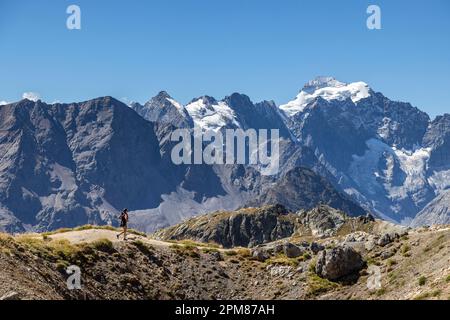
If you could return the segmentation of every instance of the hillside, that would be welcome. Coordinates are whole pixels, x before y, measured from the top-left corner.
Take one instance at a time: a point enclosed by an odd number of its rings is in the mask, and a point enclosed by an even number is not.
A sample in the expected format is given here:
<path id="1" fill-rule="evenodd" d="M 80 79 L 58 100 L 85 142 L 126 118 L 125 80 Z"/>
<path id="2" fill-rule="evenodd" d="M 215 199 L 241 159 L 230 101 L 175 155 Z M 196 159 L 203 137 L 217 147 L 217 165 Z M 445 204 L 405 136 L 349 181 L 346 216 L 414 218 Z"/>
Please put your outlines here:
<path id="1" fill-rule="evenodd" d="M 178 232 L 177 240 L 156 240 L 154 236 L 147 236 L 137 233 L 132 234 L 127 242 L 117 240 L 114 228 L 85 227 L 63 230 L 48 234 L 0 235 L 0 299 L 84 299 L 450 299 L 450 228 L 445 226 L 410 230 L 368 217 L 352 218 L 325 206 L 293 215 L 276 206 L 256 209 L 246 213 L 221 213 L 226 216 L 250 215 L 247 221 L 257 221 L 254 217 L 270 216 L 269 212 L 278 212 L 278 218 L 292 224 L 294 232 L 291 236 L 281 233 L 259 244 L 253 243 L 250 248 L 234 247 L 225 249 L 216 243 L 203 243 L 181 238 Z M 79 266 L 82 272 L 82 290 L 67 290 L 65 268 L 72 264 Z M 379 267 L 381 286 L 370 291 L 367 287 L 368 279 L 372 281 L 374 266 Z M 202 228 L 199 217 L 196 224 L 185 224 L 185 234 L 195 234 L 193 229 Z M 218 226 L 223 219 L 215 219 L 213 213 L 209 227 Z M 175 230 L 171 228 L 165 231 L 166 236 Z M 236 229 L 238 235 L 245 229 Z M 159 233 L 160 239 L 164 232 Z"/>

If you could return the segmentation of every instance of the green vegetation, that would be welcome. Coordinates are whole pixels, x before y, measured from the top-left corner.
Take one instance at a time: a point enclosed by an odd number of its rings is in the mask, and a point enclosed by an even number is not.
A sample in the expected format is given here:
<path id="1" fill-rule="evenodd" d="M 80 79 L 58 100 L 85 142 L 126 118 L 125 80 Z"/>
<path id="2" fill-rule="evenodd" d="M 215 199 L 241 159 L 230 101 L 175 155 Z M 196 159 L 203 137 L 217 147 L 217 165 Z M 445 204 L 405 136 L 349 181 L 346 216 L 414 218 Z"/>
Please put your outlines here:
<path id="1" fill-rule="evenodd" d="M 413 300 L 424 300 L 430 297 L 430 293 L 428 292 L 424 292 L 426 293 L 423 293 L 414 297 Z"/>
<path id="2" fill-rule="evenodd" d="M 445 279 L 445 280 L 448 284 L 450 281 L 450 275 L 448 275 Z"/>
<path id="3" fill-rule="evenodd" d="M 408 244 L 404 244 L 401 249 L 400 251 L 403 256 L 408 257 L 410 256 L 410 249 L 411 249 L 409 245 Z"/>
<path id="4" fill-rule="evenodd" d="M 87 263 L 90 263 L 98 259 L 102 252 L 110 253 L 115 252 L 112 242 L 106 239 L 101 239 L 88 244 L 84 243 L 75 245 L 64 239 L 56 240 L 48 239 L 44 240 L 36 235 L 21 235 L 16 237 L 15 241 L 15 245 L 18 251 L 25 250 L 29 251 L 41 258 L 56 264 L 56 268 L 61 271 L 65 270 L 66 267 L 71 264 L 76 264 L 81 266 Z"/>
<path id="5" fill-rule="evenodd" d="M 100 239 L 91 243 L 90 246 L 95 249 L 101 251 L 105 252 L 110 253 L 114 251 L 113 243 L 110 240 L 106 239 Z"/>
<path id="6" fill-rule="evenodd" d="M 219 250 L 215 248 L 208 248 L 204 247 L 206 248 L 201 248 L 201 250 L 202 252 L 207 254 L 210 253 L 219 252 Z"/>
<path id="7" fill-rule="evenodd" d="M 251 251 L 249 249 L 245 248 L 239 248 L 241 249 L 237 249 L 236 254 L 237 252 L 237 255 L 243 258 L 250 258 L 251 256 Z"/>
<path id="8" fill-rule="evenodd" d="M 154 249 L 153 246 L 146 244 L 140 240 L 134 240 L 132 243 L 135 247 L 145 255 L 147 255 L 147 256 L 151 254 L 153 249 Z"/>
<path id="9" fill-rule="evenodd" d="M 174 244 L 169 247 L 176 251 L 176 253 L 180 255 L 184 255 L 189 256 L 196 259 L 200 258 L 199 250 L 196 246 L 192 245 L 182 245 Z"/>
<path id="10" fill-rule="evenodd" d="M 434 297 L 437 297 L 441 295 L 442 291 L 438 289 L 436 290 L 435 290 L 430 294 Z"/>
<path id="11" fill-rule="evenodd" d="M 335 289 L 339 287 L 339 284 L 330 281 L 326 279 L 324 279 L 320 277 L 314 273 L 310 273 L 307 280 L 307 290 L 306 295 L 308 298 L 312 298 L 320 294 L 325 293 L 331 290 Z"/>
<path id="12" fill-rule="evenodd" d="M 309 272 L 311 272 L 315 273 L 316 263 L 317 263 L 316 259 L 313 259 L 310 263 L 308 269 Z"/>
<path id="13" fill-rule="evenodd" d="M 419 276 L 418 283 L 421 287 L 422 286 L 426 284 L 427 280 L 428 279 L 424 276 L 421 276 L 420 278 Z"/>
<path id="14" fill-rule="evenodd" d="M 182 240 L 170 240 L 167 242 L 188 246 L 202 247 L 213 248 L 220 248 L 220 246 L 214 243 L 205 243 L 194 241 L 189 239 L 186 239 Z"/>
<path id="15" fill-rule="evenodd" d="M 298 265 L 299 261 L 299 259 L 297 258 L 289 258 L 284 254 L 278 254 L 277 256 L 273 257 L 270 258 L 265 261 L 266 265 L 288 266 L 295 267 Z"/>
<path id="16" fill-rule="evenodd" d="M 237 255 L 237 251 L 233 250 L 228 250 L 224 252 L 226 256 L 235 256 Z"/>
<path id="17" fill-rule="evenodd" d="M 312 258 L 310 254 L 306 252 L 301 256 L 295 258 L 291 258 L 287 257 L 284 253 L 280 253 L 275 256 L 268 259 L 265 262 L 266 265 L 281 265 L 288 266 L 297 267 L 301 262 L 306 261 Z M 315 262 L 314 264 L 314 269 L 315 267 Z"/>
<path id="18" fill-rule="evenodd" d="M 392 267 L 392 266 L 397 264 L 397 261 L 393 259 L 388 259 L 386 264 L 387 264 L 388 267 Z"/>
<path id="19" fill-rule="evenodd" d="M 375 292 L 375 295 L 379 297 L 383 295 L 387 292 L 386 288 L 382 288 L 378 290 Z"/>
<path id="20" fill-rule="evenodd" d="M 368 266 L 371 265 L 377 265 L 381 264 L 372 257 L 368 257 L 370 258 L 367 258 L 366 263 Z"/>

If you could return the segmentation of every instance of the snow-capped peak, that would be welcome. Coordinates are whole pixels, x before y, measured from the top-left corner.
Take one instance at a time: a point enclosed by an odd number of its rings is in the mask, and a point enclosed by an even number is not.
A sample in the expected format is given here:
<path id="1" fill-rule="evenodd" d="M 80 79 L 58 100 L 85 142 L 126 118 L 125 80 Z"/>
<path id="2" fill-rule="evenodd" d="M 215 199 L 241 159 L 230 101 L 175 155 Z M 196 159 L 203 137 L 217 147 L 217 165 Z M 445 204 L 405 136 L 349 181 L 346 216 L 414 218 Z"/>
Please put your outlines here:
<path id="1" fill-rule="evenodd" d="M 320 76 L 312 80 L 305 84 L 302 90 L 303 91 L 312 93 L 317 90 L 320 89 L 330 87 L 338 88 L 342 87 L 346 85 L 345 83 L 339 81 L 332 77 L 324 77 Z"/>
<path id="2" fill-rule="evenodd" d="M 194 121 L 195 126 L 203 129 L 204 130 L 212 130 L 216 131 L 228 126 L 239 127 L 234 110 L 224 101 L 217 101 L 209 97 L 200 97 L 202 98 L 195 99 L 185 107 L 188 113 Z"/>
<path id="3" fill-rule="evenodd" d="M 318 97 L 320 97 L 328 101 L 337 100 L 343 101 L 349 98 L 356 104 L 359 101 L 370 96 L 370 88 L 365 82 L 356 82 L 348 84 L 339 81 L 331 77 L 317 77 L 317 78 L 307 83 L 300 92 L 295 99 L 280 107 L 288 116 L 292 116 L 299 112 L 302 112 L 308 104 Z"/>

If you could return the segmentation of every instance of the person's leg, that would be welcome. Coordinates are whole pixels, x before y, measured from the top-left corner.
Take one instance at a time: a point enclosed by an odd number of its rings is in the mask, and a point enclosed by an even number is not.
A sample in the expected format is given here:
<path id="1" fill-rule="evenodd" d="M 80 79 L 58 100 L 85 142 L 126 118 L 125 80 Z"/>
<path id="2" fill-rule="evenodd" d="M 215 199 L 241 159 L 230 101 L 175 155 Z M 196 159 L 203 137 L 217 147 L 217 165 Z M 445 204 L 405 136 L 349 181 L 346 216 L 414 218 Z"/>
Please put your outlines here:
<path id="1" fill-rule="evenodd" d="M 124 230 L 118 234 L 117 235 L 117 239 L 119 239 L 120 235 L 124 234 L 125 231 Z"/>
<path id="2" fill-rule="evenodd" d="M 123 233 L 124 235 L 124 240 L 128 239 L 127 238 L 127 227 L 125 224 Z"/>

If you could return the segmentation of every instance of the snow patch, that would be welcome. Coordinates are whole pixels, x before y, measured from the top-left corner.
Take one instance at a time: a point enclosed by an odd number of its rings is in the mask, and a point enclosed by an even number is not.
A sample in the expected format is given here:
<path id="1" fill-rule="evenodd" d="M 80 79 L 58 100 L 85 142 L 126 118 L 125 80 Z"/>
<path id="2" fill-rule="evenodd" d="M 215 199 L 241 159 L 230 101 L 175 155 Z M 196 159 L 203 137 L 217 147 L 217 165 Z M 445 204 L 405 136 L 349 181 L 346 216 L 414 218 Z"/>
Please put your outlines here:
<path id="1" fill-rule="evenodd" d="M 421 202 L 422 191 L 429 186 L 427 178 L 427 165 L 430 155 L 430 148 L 422 148 L 411 151 L 391 147 L 378 139 L 373 138 L 365 142 L 368 148 L 363 156 L 353 155 L 353 160 L 349 169 L 351 179 L 362 189 L 368 194 L 375 196 L 388 196 L 391 200 L 404 201 L 402 200 L 410 201 L 415 205 Z M 397 212 L 402 211 L 400 207 L 391 206 L 392 212 Z M 405 219 L 402 223 L 408 223 Z"/>
<path id="2" fill-rule="evenodd" d="M 176 109 L 182 113 L 184 108 L 180 103 L 175 100 L 170 98 L 166 98 L 172 105 L 176 107 Z"/>
<path id="3" fill-rule="evenodd" d="M 199 99 L 192 102 L 185 107 L 187 112 L 192 118 L 196 126 L 204 130 L 210 130 L 217 131 L 224 127 L 231 125 L 235 127 L 240 127 L 233 109 L 229 107 L 226 103 L 222 101 L 211 104 L 207 104 L 203 99 Z"/>
<path id="4" fill-rule="evenodd" d="M 284 111 L 288 116 L 292 116 L 304 110 L 306 106 L 318 97 L 320 97 L 328 101 L 337 100 L 342 101 L 350 98 L 355 104 L 359 101 L 370 96 L 370 88 L 365 82 L 356 82 L 348 84 L 340 82 L 333 78 L 326 78 L 320 77 L 307 83 L 297 96 L 295 100 L 291 101 L 284 105 L 280 105 L 280 109 Z"/>
<path id="5" fill-rule="evenodd" d="M 24 92 L 22 96 L 23 99 L 27 99 L 36 102 L 39 100 L 41 100 L 41 97 L 39 93 L 33 92 Z"/>
<path id="6" fill-rule="evenodd" d="M 429 182 L 432 187 L 435 188 L 437 193 L 440 194 L 444 191 L 450 189 L 450 167 L 448 170 L 434 171 L 428 179 Z"/>

